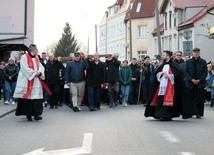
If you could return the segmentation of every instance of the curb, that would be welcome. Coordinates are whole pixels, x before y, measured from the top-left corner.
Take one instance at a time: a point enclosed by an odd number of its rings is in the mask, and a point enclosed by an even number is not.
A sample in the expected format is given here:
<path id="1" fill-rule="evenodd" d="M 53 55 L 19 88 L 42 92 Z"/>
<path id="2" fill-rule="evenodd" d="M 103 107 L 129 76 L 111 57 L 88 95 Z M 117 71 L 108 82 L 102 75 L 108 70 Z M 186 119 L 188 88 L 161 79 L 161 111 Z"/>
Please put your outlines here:
<path id="1" fill-rule="evenodd" d="M 14 110 L 11 110 L 1 115 L 0 114 L 0 119 L 10 114 L 11 113 L 15 112 L 16 110 L 17 109 L 12 109 Z"/>

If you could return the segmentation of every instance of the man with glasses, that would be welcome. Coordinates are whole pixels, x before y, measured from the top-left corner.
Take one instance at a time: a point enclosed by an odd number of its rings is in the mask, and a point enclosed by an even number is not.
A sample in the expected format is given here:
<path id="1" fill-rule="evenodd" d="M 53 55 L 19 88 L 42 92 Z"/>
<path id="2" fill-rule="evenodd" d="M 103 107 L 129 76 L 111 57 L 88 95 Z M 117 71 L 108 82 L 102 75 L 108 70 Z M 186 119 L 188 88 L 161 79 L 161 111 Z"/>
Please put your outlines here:
<path id="1" fill-rule="evenodd" d="M 186 63 L 185 62 L 182 58 L 182 52 L 181 51 L 177 51 L 176 53 L 174 62 L 175 62 L 180 66 L 183 71 L 185 70 Z"/>

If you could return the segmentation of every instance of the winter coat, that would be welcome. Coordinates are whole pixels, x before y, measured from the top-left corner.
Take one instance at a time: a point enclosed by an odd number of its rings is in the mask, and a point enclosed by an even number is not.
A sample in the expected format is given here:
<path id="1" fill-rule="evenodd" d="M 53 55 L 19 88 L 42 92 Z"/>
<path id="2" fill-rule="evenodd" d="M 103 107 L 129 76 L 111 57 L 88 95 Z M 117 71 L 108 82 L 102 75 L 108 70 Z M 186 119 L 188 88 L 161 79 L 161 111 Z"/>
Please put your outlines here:
<path id="1" fill-rule="evenodd" d="M 178 64 L 181 68 L 183 72 L 185 71 L 186 63 L 182 58 L 181 61 L 179 61 L 175 59 L 174 62 Z"/>
<path id="2" fill-rule="evenodd" d="M 49 61 L 47 62 L 46 67 L 46 82 L 49 84 L 59 84 L 60 80 L 60 77 L 61 79 L 63 75 L 64 77 L 64 67 L 61 62 L 60 62 L 56 60 L 52 61 L 54 62 Z"/>
<path id="3" fill-rule="evenodd" d="M 106 60 L 106 66 L 107 78 L 107 82 L 112 83 L 118 82 L 120 81 L 119 76 L 119 68 L 121 63 L 118 59 L 117 61 L 117 58 L 114 57 L 110 60 Z"/>
<path id="4" fill-rule="evenodd" d="M 104 83 L 105 70 L 105 67 L 103 62 L 99 61 L 99 63 L 97 64 L 94 62 L 88 61 L 89 63 L 89 69 L 87 70 L 86 79 L 88 86 L 100 88 L 102 86 L 100 85 Z"/>
<path id="5" fill-rule="evenodd" d="M 68 82 L 77 83 L 81 82 L 85 80 L 85 72 L 83 72 L 89 68 L 89 65 L 87 60 L 81 60 L 79 61 L 69 61 L 67 64 L 65 74 L 65 81 Z"/>
<path id="6" fill-rule="evenodd" d="M 132 75 L 132 71 L 130 67 L 128 65 L 127 67 L 123 67 L 121 68 L 119 73 L 120 81 L 121 85 L 130 85 L 131 83 Z"/>
<path id="7" fill-rule="evenodd" d="M 138 64 L 132 65 L 134 64 L 131 64 L 129 65 L 132 71 L 132 78 L 136 78 L 136 81 L 132 81 L 132 83 L 139 83 L 140 81 L 140 77 L 141 71 L 140 73 L 141 68 Z"/>
<path id="8" fill-rule="evenodd" d="M 208 73 L 207 68 L 207 64 L 205 60 L 201 58 L 198 58 L 198 59 L 196 62 L 193 57 L 192 59 L 190 59 L 186 61 L 185 76 L 186 79 L 185 84 L 187 88 L 192 89 L 193 89 L 195 85 L 192 83 L 192 79 L 200 80 L 200 82 L 197 86 L 198 89 L 204 89 L 206 87 L 206 83 L 207 71 Z M 195 68 L 194 66 L 196 66 L 196 70 Z"/>
<path id="9" fill-rule="evenodd" d="M 19 69 L 19 67 L 15 64 L 9 64 L 4 68 L 3 72 L 5 80 L 11 82 L 16 82 L 18 77 Z M 12 77 L 13 78 L 9 79 L 10 75 Z"/>

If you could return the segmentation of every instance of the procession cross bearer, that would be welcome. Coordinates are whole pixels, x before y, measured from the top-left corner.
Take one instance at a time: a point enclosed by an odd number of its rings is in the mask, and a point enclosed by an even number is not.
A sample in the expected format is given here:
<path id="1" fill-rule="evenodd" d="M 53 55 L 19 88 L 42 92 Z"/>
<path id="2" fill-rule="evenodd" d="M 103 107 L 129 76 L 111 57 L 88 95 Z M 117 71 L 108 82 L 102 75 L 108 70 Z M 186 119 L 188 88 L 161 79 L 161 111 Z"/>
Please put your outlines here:
<path id="1" fill-rule="evenodd" d="M 32 117 L 33 115 L 35 120 L 40 120 L 43 118 L 39 115 L 41 115 L 43 111 L 42 101 L 43 103 L 43 87 L 50 95 L 50 92 L 46 85 L 42 82 L 42 79 L 44 79 L 44 68 L 40 62 L 38 56 L 37 57 L 38 51 L 36 45 L 32 44 L 29 47 L 29 51 L 21 57 L 20 66 L 20 71 L 18 77 L 16 88 L 14 94 L 14 98 L 18 98 L 18 102 L 16 111 L 16 115 L 18 116 L 22 115 L 26 115 L 28 120 L 28 121 L 32 121 Z"/>
<path id="2" fill-rule="evenodd" d="M 155 74 L 156 78 L 154 79 L 152 88 L 151 89 L 148 101 L 145 112 L 145 116 L 148 117 L 153 117 L 162 121 L 168 121 L 172 120 L 172 118 L 178 117 L 182 114 L 184 119 L 191 117 L 190 115 L 187 115 L 182 112 L 186 108 L 182 97 L 182 90 L 183 90 L 182 86 L 183 72 L 181 68 L 176 63 L 172 61 L 172 53 L 169 51 L 163 51 L 162 57 L 163 61 L 163 63 L 156 69 Z"/>

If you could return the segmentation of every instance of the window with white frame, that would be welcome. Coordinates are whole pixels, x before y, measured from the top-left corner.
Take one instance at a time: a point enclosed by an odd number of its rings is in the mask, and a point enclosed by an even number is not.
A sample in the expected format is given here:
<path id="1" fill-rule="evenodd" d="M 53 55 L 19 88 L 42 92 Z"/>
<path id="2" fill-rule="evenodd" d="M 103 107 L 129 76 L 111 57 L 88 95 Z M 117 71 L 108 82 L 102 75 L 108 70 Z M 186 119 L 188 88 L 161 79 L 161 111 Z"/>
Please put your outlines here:
<path id="1" fill-rule="evenodd" d="M 146 38 L 147 32 L 147 27 L 145 26 L 138 26 L 138 37 L 141 38 Z"/>
<path id="2" fill-rule="evenodd" d="M 138 51 L 138 58 L 140 59 L 144 59 L 147 55 L 147 51 Z"/>
<path id="3" fill-rule="evenodd" d="M 136 11 L 137 13 L 141 11 L 142 6 L 142 2 L 139 2 L 137 6 Z"/>

